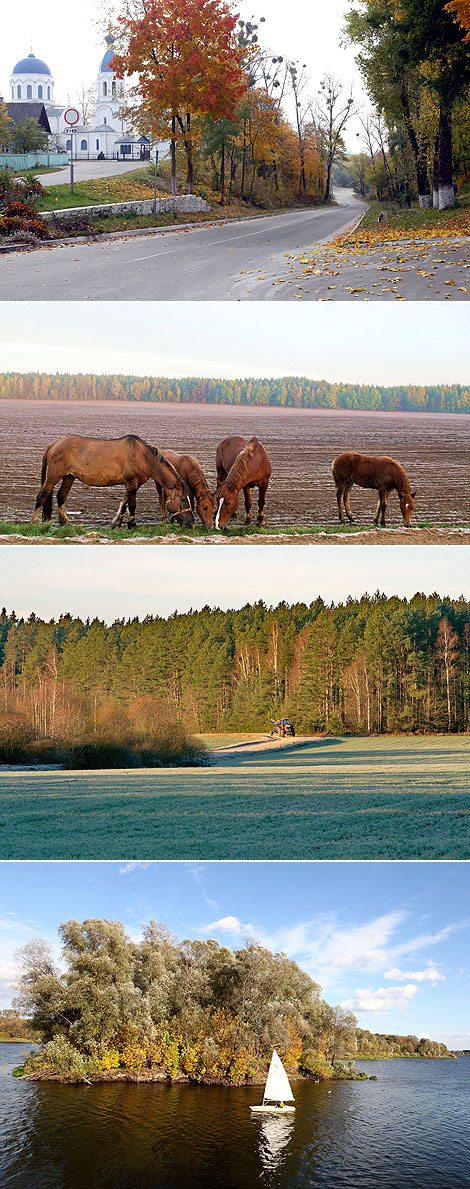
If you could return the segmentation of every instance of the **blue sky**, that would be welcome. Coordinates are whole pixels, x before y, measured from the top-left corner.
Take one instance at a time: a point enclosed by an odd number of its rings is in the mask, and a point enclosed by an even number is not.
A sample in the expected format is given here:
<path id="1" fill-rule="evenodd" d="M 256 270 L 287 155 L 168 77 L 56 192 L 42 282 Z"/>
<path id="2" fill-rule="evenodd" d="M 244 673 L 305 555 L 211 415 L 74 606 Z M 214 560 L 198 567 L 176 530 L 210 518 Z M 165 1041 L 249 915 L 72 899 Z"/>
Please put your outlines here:
<path id="1" fill-rule="evenodd" d="M 200 608 L 206 605 L 233 608 L 261 599 L 271 606 L 283 600 L 312 602 L 319 594 L 328 602 L 344 602 L 346 598 L 379 591 L 407 598 L 418 592 L 470 597 L 470 550 L 464 547 L 420 547 L 332 546 L 315 548 L 306 546 L 221 546 L 218 537 L 214 536 L 214 544 L 181 549 L 176 546 L 56 546 L 52 547 L 4 546 L 0 555 L 4 571 L 0 589 L 0 603 L 21 616 L 33 612 L 48 619 L 67 611 L 77 615 L 103 618 L 110 623 L 115 618 L 164 614 Z"/>
<path id="2" fill-rule="evenodd" d="M 164 922 L 179 938 L 214 937 L 221 943 L 239 949 L 249 937 L 275 951 L 284 951 L 321 984 L 330 1003 L 344 1002 L 355 1010 L 361 1025 L 374 1030 L 425 1035 L 448 1042 L 453 1047 L 470 1047 L 469 986 L 470 875 L 468 863 L 108 863 L 1 863 L 0 869 L 0 1005 L 9 1006 L 16 969 L 14 950 L 35 936 L 49 938 L 59 955 L 57 927 L 63 920 L 95 916 L 121 920 L 131 936 L 137 939 L 149 918 Z"/>
<path id="3" fill-rule="evenodd" d="M 469 383 L 468 338 L 468 314 L 465 306 L 419 302 L 390 304 L 385 315 L 381 303 L 344 304 L 257 303 L 255 307 L 240 303 L 84 303 L 24 303 L 20 320 L 14 303 L 3 305 L 0 332 L 0 371 L 58 371 L 220 377 L 299 375 L 325 380 L 389 384 Z"/>
<path id="4" fill-rule="evenodd" d="M 69 34 L 70 24 L 60 0 L 42 0 L 41 6 L 34 0 L 23 0 L 20 20 L 15 6 L 6 6 L 2 16 L 2 37 L 0 45 L 0 93 L 7 97 L 10 74 L 17 60 L 28 54 L 31 49 L 47 63 L 55 79 L 55 99 L 61 103 L 75 103 L 82 84 L 88 87 L 95 82 L 103 50 L 103 31 L 106 26 L 105 15 L 109 9 L 122 10 L 124 5 L 118 1 L 97 7 L 95 0 L 79 0 L 77 19 L 73 19 L 73 52 Z M 346 0 L 330 0 L 327 6 L 318 0 L 290 0 L 288 22 L 283 0 L 269 0 L 269 4 L 259 6 L 259 11 L 266 19 L 261 38 L 262 44 L 278 53 L 306 63 L 312 81 L 306 95 L 315 98 L 320 81 L 326 70 L 334 71 L 348 89 L 356 75 L 355 92 L 358 97 L 361 91 L 352 49 L 339 47 L 340 34 L 348 4 Z M 238 0 L 233 6 L 245 19 L 251 19 L 254 6 L 247 0 Z M 357 151 L 355 137 L 356 127 L 350 127 L 349 144 L 353 151 Z"/>

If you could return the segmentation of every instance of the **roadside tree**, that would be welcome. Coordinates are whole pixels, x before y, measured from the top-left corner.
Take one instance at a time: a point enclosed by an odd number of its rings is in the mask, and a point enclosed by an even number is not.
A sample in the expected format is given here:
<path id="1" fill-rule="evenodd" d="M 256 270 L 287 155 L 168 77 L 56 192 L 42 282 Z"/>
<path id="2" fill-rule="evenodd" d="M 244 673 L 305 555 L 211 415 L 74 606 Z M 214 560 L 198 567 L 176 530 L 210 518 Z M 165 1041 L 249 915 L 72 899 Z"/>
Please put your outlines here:
<path id="1" fill-rule="evenodd" d="M 198 116 L 229 120 L 235 117 L 237 106 L 247 88 L 247 81 L 241 65 L 242 54 L 236 35 L 236 19 L 225 0 L 130 0 L 125 11 L 119 16 L 114 63 L 118 76 L 137 74 L 139 81 L 133 95 L 137 101 L 134 114 L 137 123 L 149 136 L 171 138 L 171 167 L 172 193 L 176 194 L 176 139 L 183 145 L 187 165 L 186 192 L 192 193 L 194 164 L 193 119 Z"/>

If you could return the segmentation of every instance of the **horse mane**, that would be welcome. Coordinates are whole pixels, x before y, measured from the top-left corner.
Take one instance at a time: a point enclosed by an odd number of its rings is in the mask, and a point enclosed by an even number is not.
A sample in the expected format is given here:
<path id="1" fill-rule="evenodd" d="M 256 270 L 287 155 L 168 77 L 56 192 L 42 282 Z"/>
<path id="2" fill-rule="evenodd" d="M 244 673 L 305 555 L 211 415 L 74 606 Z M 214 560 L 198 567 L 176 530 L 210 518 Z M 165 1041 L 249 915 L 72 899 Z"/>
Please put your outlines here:
<path id="1" fill-rule="evenodd" d="M 158 464 L 162 465 L 167 467 L 176 479 L 183 483 L 184 488 L 184 483 L 174 465 L 166 459 L 160 450 L 156 447 L 147 443 L 148 448 L 155 457 Z"/>
<path id="2" fill-rule="evenodd" d="M 187 453 L 185 457 L 190 464 L 187 469 L 188 481 L 197 498 L 211 494 L 208 484 L 199 463 L 195 457 Z"/>
<path id="3" fill-rule="evenodd" d="M 228 474 L 218 490 L 218 496 L 224 490 L 231 495 L 234 491 L 239 491 L 243 486 L 247 478 L 247 464 L 252 457 L 258 443 L 257 437 L 252 437 L 245 447 L 238 454 Z"/>
<path id="4" fill-rule="evenodd" d="M 409 494 L 411 489 L 408 477 L 402 465 L 394 459 L 390 458 L 388 461 L 393 464 L 393 470 L 398 476 L 400 484 L 399 487 L 396 479 L 396 489 L 399 494 Z"/>

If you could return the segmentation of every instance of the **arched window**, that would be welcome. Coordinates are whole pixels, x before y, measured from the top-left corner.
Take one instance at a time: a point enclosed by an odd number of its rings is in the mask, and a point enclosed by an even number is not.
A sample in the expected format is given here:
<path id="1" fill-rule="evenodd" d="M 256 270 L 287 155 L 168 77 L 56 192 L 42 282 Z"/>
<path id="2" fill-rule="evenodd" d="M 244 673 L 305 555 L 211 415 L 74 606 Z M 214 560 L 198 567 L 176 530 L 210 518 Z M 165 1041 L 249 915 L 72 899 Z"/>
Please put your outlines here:
<path id="1" fill-rule="evenodd" d="M 116 95 L 116 83 L 114 80 L 112 83 L 112 94 L 114 98 Z"/>
<path id="2" fill-rule="evenodd" d="M 81 147 L 80 145 L 82 151 L 86 151 L 88 146 L 87 145 L 87 141 L 84 139 L 82 139 L 81 143 Z"/>
<path id="3" fill-rule="evenodd" d="M 105 81 L 103 81 L 103 96 L 107 96 L 107 82 Z"/>
<path id="4" fill-rule="evenodd" d="M 41 84 L 39 84 L 38 87 L 38 98 L 41 99 L 43 98 L 43 88 Z"/>
<path id="5" fill-rule="evenodd" d="M 47 97 L 49 101 L 51 97 L 51 90 L 50 86 L 48 86 L 47 91 Z"/>
<path id="6" fill-rule="evenodd" d="M 66 140 L 66 149 L 67 151 L 71 151 L 72 146 L 72 142 L 70 138 Z"/>
<path id="7" fill-rule="evenodd" d="M 32 99 L 32 87 L 31 85 L 27 85 L 27 99 Z"/>
<path id="8" fill-rule="evenodd" d="M 98 138 L 96 141 L 96 150 L 99 151 L 100 147 L 100 143 Z"/>
<path id="9" fill-rule="evenodd" d="M 14 88 L 12 85 L 11 92 L 12 101 L 14 101 Z"/>
<path id="10" fill-rule="evenodd" d="M 104 125 L 108 124 L 107 123 L 107 117 L 105 116 L 103 120 Z"/>
<path id="11" fill-rule="evenodd" d="M 17 98 L 20 99 L 21 99 L 22 96 L 21 87 L 19 84 L 17 87 Z"/>

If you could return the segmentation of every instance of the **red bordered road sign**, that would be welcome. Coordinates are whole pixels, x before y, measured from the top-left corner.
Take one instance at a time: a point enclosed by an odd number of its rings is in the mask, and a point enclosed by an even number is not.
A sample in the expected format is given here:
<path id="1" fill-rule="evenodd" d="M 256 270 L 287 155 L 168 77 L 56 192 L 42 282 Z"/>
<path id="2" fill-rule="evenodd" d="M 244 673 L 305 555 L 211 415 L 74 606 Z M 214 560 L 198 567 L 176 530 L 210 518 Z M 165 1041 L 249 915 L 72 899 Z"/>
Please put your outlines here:
<path id="1" fill-rule="evenodd" d="M 65 111 L 64 116 L 64 120 L 69 126 L 73 126 L 79 123 L 80 116 L 78 110 L 74 108 L 70 108 Z"/>

